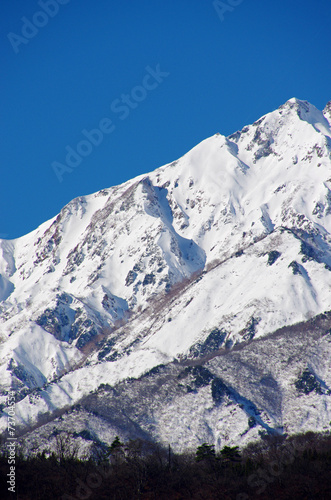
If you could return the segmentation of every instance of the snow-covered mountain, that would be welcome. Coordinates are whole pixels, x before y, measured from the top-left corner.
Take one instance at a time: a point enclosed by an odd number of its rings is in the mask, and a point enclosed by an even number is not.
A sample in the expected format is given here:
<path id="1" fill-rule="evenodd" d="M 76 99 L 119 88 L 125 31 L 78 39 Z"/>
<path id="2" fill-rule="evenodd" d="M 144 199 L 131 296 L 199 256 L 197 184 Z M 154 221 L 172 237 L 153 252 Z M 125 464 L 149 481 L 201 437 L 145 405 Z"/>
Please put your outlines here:
<path id="1" fill-rule="evenodd" d="M 183 448 L 207 439 L 217 445 L 225 439 L 237 444 L 258 437 L 258 431 L 277 432 L 327 428 L 331 419 L 330 392 L 331 380 L 329 331 L 331 320 L 325 312 L 331 310 L 331 100 L 322 113 L 309 103 L 293 98 L 276 110 L 230 136 L 214 135 L 174 162 L 115 187 L 73 200 L 54 218 L 18 240 L 0 240 L 0 387 L 1 429 L 6 427 L 5 399 L 8 389 L 14 386 L 17 396 L 16 421 L 22 428 L 40 425 L 66 410 L 66 426 L 93 420 L 85 415 L 95 407 L 112 408 L 112 417 L 94 415 L 93 434 L 100 440 L 110 440 L 113 434 L 144 435 Z M 87 407 L 72 411 L 73 406 L 84 401 Z M 302 322 L 298 332 L 292 325 Z"/>

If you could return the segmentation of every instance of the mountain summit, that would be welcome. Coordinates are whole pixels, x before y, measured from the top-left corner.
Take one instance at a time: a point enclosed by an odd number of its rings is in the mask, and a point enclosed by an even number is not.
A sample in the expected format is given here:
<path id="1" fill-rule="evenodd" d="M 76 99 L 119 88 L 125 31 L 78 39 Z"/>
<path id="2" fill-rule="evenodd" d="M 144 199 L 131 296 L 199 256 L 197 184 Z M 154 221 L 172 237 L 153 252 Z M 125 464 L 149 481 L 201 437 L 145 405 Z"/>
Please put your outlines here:
<path id="1" fill-rule="evenodd" d="M 100 415 L 107 421 L 109 436 L 147 436 L 183 448 L 204 441 L 241 443 L 257 438 L 260 432 L 276 433 L 326 429 L 331 418 L 330 397 L 331 375 L 330 360 L 331 248 L 331 100 L 321 112 L 310 103 L 293 98 L 272 112 L 226 138 L 219 133 L 203 141 L 178 160 L 118 186 L 74 199 L 54 218 L 20 239 L 0 241 L 0 401 L 2 429 L 6 427 L 5 399 L 8 389 L 14 386 L 18 402 L 16 416 L 23 433 L 35 425 L 47 433 L 47 423 L 66 410 L 66 426 L 86 425 L 86 415 L 98 406 L 99 413 L 89 425 L 100 440 Z M 78 403 L 86 405 L 73 420 L 73 407 Z M 183 419 L 174 421 L 174 408 Z M 177 430 L 170 438 L 169 425 Z M 142 390 L 144 402 L 136 399 Z"/>

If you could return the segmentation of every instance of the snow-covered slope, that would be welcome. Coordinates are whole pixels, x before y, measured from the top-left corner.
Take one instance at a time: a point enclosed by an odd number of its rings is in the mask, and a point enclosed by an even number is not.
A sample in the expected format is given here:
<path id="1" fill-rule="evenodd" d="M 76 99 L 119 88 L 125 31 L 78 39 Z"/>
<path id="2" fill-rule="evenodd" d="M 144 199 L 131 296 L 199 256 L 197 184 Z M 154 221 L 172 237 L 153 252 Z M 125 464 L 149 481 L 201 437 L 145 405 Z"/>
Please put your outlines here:
<path id="1" fill-rule="evenodd" d="M 71 406 L 103 384 L 115 385 L 128 378 L 139 377 L 159 364 L 196 359 L 204 362 L 221 348 L 230 351 L 234 346 L 269 335 L 278 328 L 307 320 L 331 308 L 331 101 L 322 112 L 306 101 L 291 99 L 276 110 L 227 138 L 218 134 L 202 142 L 177 161 L 115 187 L 73 200 L 57 216 L 26 236 L 12 241 L 0 240 L 0 404 L 4 402 L 7 389 L 13 385 L 18 393 L 17 418 L 21 425 L 36 423 L 43 414 Z M 31 393 L 41 387 L 40 397 L 32 402 Z M 331 418 L 329 408 L 325 418 Z"/>

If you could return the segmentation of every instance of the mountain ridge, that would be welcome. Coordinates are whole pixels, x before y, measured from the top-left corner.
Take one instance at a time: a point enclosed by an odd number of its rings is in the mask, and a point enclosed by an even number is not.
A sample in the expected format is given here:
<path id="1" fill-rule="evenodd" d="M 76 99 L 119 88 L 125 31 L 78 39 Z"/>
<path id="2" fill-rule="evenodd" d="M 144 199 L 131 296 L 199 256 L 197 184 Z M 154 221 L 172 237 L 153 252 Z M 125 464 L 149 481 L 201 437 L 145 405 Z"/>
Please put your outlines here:
<path id="1" fill-rule="evenodd" d="M 194 360 L 201 352 L 207 356 L 222 349 L 230 354 L 236 346 L 257 340 L 277 330 L 315 317 L 330 309 L 331 297 L 331 100 L 322 112 L 307 102 L 292 98 L 276 110 L 227 137 L 217 134 L 203 141 L 178 160 L 120 185 L 74 199 L 56 216 L 21 238 L 14 240 L 0 240 L 0 340 L 1 362 L 0 402 L 2 406 L 1 429 L 5 424 L 4 402 L 8 388 L 15 387 L 17 394 L 17 420 L 22 427 L 37 421 L 43 414 L 71 406 L 104 383 L 114 386 L 127 379 L 137 379 L 157 366 L 181 360 Z M 32 404 L 30 400 L 35 391 L 41 391 L 41 397 Z"/>

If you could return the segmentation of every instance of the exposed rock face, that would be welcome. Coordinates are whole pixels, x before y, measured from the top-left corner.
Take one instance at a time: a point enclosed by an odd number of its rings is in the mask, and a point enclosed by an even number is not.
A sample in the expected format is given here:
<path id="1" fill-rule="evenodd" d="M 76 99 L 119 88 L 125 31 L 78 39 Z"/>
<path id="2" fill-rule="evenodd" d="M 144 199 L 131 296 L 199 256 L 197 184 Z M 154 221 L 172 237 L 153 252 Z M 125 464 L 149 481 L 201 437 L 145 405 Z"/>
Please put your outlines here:
<path id="1" fill-rule="evenodd" d="M 323 111 L 324 116 L 325 116 L 329 123 L 330 125 L 331 123 L 331 101 L 329 101 L 326 105 Z"/>

